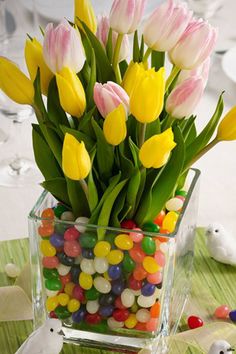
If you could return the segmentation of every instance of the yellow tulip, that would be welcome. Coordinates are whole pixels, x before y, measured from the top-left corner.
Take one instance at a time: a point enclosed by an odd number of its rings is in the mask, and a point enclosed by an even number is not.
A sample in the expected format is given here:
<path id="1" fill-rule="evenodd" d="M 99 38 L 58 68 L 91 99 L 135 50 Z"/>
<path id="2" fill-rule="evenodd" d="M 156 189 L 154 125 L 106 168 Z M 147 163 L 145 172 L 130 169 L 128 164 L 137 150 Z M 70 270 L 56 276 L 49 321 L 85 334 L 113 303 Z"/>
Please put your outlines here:
<path id="1" fill-rule="evenodd" d="M 126 121 L 126 112 L 124 107 L 121 103 L 116 109 L 109 113 L 105 119 L 103 127 L 103 131 L 106 139 L 108 143 L 114 146 L 116 146 L 120 144 L 125 138 L 127 134 Z"/>
<path id="2" fill-rule="evenodd" d="M 154 69 L 145 70 L 140 79 L 136 83 L 130 97 L 130 111 L 137 120 L 142 123 L 149 123 L 155 121 L 159 116 L 163 108 L 164 103 L 165 83 L 165 69 L 161 68 L 157 73 Z"/>
<path id="3" fill-rule="evenodd" d="M 29 78 L 20 70 L 16 64 L 4 57 L 0 57 L 0 89 L 10 98 L 14 101 L 19 104 L 27 104 L 32 105 L 34 102 L 34 88 L 33 84 Z"/>
<path id="4" fill-rule="evenodd" d="M 44 95 L 47 95 L 48 89 L 49 84 L 53 76 L 53 74 L 46 64 L 44 60 L 43 54 L 43 50 L 42 46 L 40 42 L 38 42 L 36 38 L 31 39 L 33 40 L 27 40 L 25 46 L 25 58 L 27 67 L 32 81 L 34 81 L 36 77 L 38 68 L 40 69 L 41 90 Z"/>
<path id="5" fill-rule="evenodd" d="M 87 177 L 91 169 L 91 162 L 90 157 L 86 149 L 83 141 L 80 143 L 75 137 L 68 133 L 66 133 L 64 140 L 62 154 L 62 168 L 65 175 L 69 178 L 73 180 L 79 180 L 83 179 Z"/>
<path id="6" fill-rule="evenodd" d="M 229 141 L 234 140 L 236 140 L 236 106 L 234 106 L 226 115 L 222 120 L 219 125 L 216 139 L 219 141 L 225 140 Z"/>
<path id="7" fill-rule="evenodd" d="M 86 106 L 86 99 L 84 89 L 79 78 L 78 77 L 75 72 L 73 72 L 70 68 L 66 67 L 59 72 L 61 73 L 56 74 L 56 80 L 58 88 L 60 102 L 62 107 L 65 111 L 73 116 L 80 118 L 83 114 L 85 110 Z"/>
<path id="8" fill-rule="evenodd" d="M 96 33 L 97 29 L 97 22 L 93 7 L 90 1 L 91 0 L 74 0 L 75 12 L 75 20 L 74 22 L 81 28 L 82 28 L 79 20 L 83 21 L 94 34 Z"/>
<path id="9" fill-rule="evenodd" d="M 132 61 L 131 61 L 125 73 L 124 78 L 122 84 L 122 86 L 130 97 L 131 95 L 131 94 L 138 80 L 139 81 L 141 79 L 144 74 L 145 70 L 144 65 L 143 63 L 135 63 Z"/>
<path id="10" fill-rule="evenodd" d="M 168 160 L 171 150 L 177 145 L 174 141 L 174 137 L 171 127 L 162 133 L 153 136 L 144 143 L 141 148 L 139 154 L 139 158 L 144 167 L 149 168 L 153 167 L 154 168 L 159 168 L 166 164 Z"/>

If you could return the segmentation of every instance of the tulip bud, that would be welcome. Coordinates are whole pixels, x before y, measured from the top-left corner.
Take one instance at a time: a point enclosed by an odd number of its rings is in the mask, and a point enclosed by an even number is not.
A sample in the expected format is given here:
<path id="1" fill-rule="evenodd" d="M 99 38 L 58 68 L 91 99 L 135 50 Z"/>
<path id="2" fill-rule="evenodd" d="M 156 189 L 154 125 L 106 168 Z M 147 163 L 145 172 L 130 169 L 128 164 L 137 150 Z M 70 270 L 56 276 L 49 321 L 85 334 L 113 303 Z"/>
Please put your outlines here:
<path id="1" fill-rule="evenodd" d="M 49 84 L 53 76 L 53 74 L 46 64 L 44 60 L 43 54 L 43 50 L 42 46 L 40 42 L 38 42 L 36 38 L 31 39 L 33 40 L 27 40 L 25 46 L 25 58 L 27 67 L 32 81 L 34 81 L 36 77 L 38 68 L 39 68 L 40 72 L 40 74 L 41 90 L 43 94 L 47 95 L 48 89 Z"/>
<path id="2" fill-rule="evenodd" d="M 225 140 L 226 141 L 236 140 L 236 106 L 234 106 L 226 115 L 222 120 L 220 123 L 218 127 L 217 135 L 216 139 L 219 141 Z"/>
<path id="3" fill-rule="evenodd" d="M 151 48 L 157 51 L 168 51 L 172 49 L 178 41 L 184 32 L 187 27 L 192 16 L 192 12 L 189 11 L 187 5 L 184 3 L 176 3 L 172 0 L 169 0 L 158 6 L 147 20 L 145 25 L 143 34 L 145 43 Z"/>
<path id="4" fill-rule="evenodd" d="M 190 23 L 180 39 L 173 49 L 169 52 L 169 56 L 172 63 L 176 66 L 181 69 L 189 70 L 193 69 L 197 67 L 205 61 L 207 57 L 209 57 L 215 45 L 217 39 L 217 35 L 218 31 L 207 23 L 201 19 L 193 19 Z"/>
<path id="5" fill-rule="evenodd" d="M 166 110 L 173 118 L 180 119 L 184 117 L 188 117 L 193 114 L 193 113 L 203 94 L 204 88 L 204 84 L 202 78 L 197 77 L 193 77 L 184 81 L 175 87 L 168 97 L 166 103 Z"/>
<path id="6" fill-rule="evenodd" d="M 91 0 L 74 0 L 75 12 L 75 18 L 74 22 L 81 28 L 82 28 L 81 24 L 79 20 L 83 21 L 93 33 L 96 33 L 97 27 L 97 22 L 93 7 L 90 1 Z"/>
<path id="7" fill-rule="evenodd" d="M 68 67 L 75 72 L 79 72 L 82 68 L 86 59 L 79 31 L 75 29 L 64 19 L 54 30 L 52 23 L 48 24 L 45 31 L 44 41 L 43 46 L 43 50 L 44 58 L 46 63 L 53 73 L 60 72 L 64 67 Z"/>
<path id="8" fill-rule="evenodd" d="M 149 168 L 153 167 L 154 168 L 159 168 L 166 164 L 169 158 L 171 150 L 177 145 L 174 141 L 174 137 L 171 127 L 160 134 L 154 135 L 146 141 L 142 146 L 139 153 L 139 158 L 144 167 Z"/>
<path id="9" fill-rule="evenodd" d="M 20 70 L 16 64 L 4 57 L 0 57 L 0 88 L 8 97 L 14 101 L 19 104 L 26 104 L 33 105 L 34 101 L 34 87 L 32 81 Z"/>
<path id="10" fill-rule="evenodd" d="M 100 41 L 104 48 L 106 47 L 108 39 L 109 30 L 110 28 L 109 21 L 108 17 L 104 16 L 102 16 L 99 21 L 97 31 L 97 37 Z M 128 57 L 129 53 L 129 40 L 128 35 L 124 35 L 121 46 L 119 54 L 119 58 L 118 62 L 120 62 L 124 60 Z M 117 41 L 118 33 L 114 31 L 112 31 L 112 39 L 113 53 Z"/>
<path id="11" fill-rule="evenodd" d="M 108 114 L 108 115 L 105 119 L 103 127 L 104 136 L 108 143 L 114 146 L 116 146 L 120 144 L 126 137 L 127 133 L 126 122 L 126 112 L 123 105 L 121 103 L 118 107 Z"/>
<path id="12" fill-rule="evenodd" d="M 83 179 L 87 177 L 91 169 L 91 162 L 90 157 L 86 149 L 83 141 L 80 143 L 75 137 L 68 133 L 66 133 L 64 140 L 62 154 L 62 168 L 65 175 L 69 178 L 73 180 L 79 180 Z"/>
<path id="13" fill-rule="evenodd" d="M 165 69 L 161 68 L 157 73 L 154 69 L 147 70 L 141 73 L 141 77 L 139 80 L 138 78 L 130 97 L 130 111 L 137 120 L 142 123 L 148 123 L 152 122 L 158 118 L 163 108 L 164 101 L 165 85 Z"/>
<path id="14" fill-rule="evenodd" d="M 85 110 L 86 106 L 86 98 L 85 94 L 84 89 L 79 78 L 78 77 L 75 72 L 70 69 L 65 67 L 60 73 L 56 74 L 56 80 L 59 93 L 60 104 L 65 111 L 75 117 L 80 118 L 83 114 Z"/>
<path id="15" fill-rule="evenodd" d="M 141 20 L 145 8 L 146 0 L 114 0 L 111 10 L 110 15 L 110 27 L 117 32 L 121 34 L 130 33 L 134 33 L 137 28 Z"/>
<path id="16" fill-rule="evenodd" d="M 208 57 L 202 64 L 194 69 L 190 70 L 181 70 L 180 74 L 179 74 L 177 82 L 177 85 L 181 83 L 187 79 L 195 76 L 200 77 L 203 79 L 203 85 L 205 89 L 208 80 L 210 64 L 210 57 Z"/>
<path id="17" fill-rule="evenodd" d="M 131 96 L 131 94 L 137 81 L 141 79 L 142 76 L 145 72 L 144 64 L 142 63 L 135 63 L 132 61 L 131 61 L 125 73 L 122 84 L 123 87 L 129 96 Z"/>
<path id="18" fill-rule="evenodd" d="M 103 118 L 106 118 L 106 116 L 121 104 L 124 106 L 126 112 L 128 113 L 129 109 L 129 97 L 122 87 L 115 83 L 111 81 L 110 81 L 105 84 L 96 83 L 94 87 L 94 101 L 99 111 Z"/>

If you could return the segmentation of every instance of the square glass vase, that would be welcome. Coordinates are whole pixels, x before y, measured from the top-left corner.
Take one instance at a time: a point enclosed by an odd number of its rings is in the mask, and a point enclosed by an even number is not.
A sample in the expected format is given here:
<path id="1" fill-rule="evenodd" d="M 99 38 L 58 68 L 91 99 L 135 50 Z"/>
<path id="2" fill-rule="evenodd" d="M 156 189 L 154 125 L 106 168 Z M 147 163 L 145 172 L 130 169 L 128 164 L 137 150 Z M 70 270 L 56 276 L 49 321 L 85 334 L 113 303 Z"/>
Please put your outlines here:
<path id="1" fill-rule="evenodd" d="M 191 277 L 193 262 L 199 190 L 198 190 L 200 171 L 191 169 L 188 176 L 189 188 L 174 231 L 169 234 L 142 231 L 142 232 L 110 227 L 105 227 L 63 220 L 70 218 L 70 213 L 63 214 L 65 209 L 48 192 L 44 191 L 29 215 L 29 229 L 32 275 L 32 288 L 35 329 L 44 323 L 46 317 L 57 317 L 63 321 L 64 340 L 75 344 L 120 352 L 137 352 L 146 345 L 160 347 L 164 337 L 176 332 L 191 285 Z M 57 216 L 53 219 L 46 218 L 47 212 L 41 213 L 46 209 L 53 210 Z"/>

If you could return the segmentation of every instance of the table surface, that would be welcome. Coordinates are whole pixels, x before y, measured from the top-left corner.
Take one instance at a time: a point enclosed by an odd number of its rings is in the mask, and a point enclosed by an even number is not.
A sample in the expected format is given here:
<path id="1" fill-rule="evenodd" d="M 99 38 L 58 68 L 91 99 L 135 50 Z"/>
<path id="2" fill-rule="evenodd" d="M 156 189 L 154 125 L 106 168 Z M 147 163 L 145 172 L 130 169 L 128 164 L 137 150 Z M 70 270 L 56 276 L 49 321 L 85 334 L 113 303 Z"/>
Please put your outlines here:
<path id="1" fill-rule="evenodd" d="M 236 225 L 236 214 L 235 210 L 236 200 L 236 185 L 235 181 L 236 167 L 236 142 L 227 142 L 219 144 L 194 166 L 198 168 L 202 171 L 201 182 L 201 188 L 198 224 L 202 226 L 214 222 L 222 223 L 225 227 L 233 230 Z M 2 240 L 24 237 L 27 235 L 27 215 L 42 191 L 40 185 L 29 185 L 24 188 L 8 188 L 0 186 L 0 223 L 1 227 L 0 238 Z M 226 78 L 221 68 L 221 56 L 214 53 L 212 61 L 212 69 L 207 89 L 203 98 L 197 110 L 198 115 L 197 122 L 199 129 L 204 126 L 214 111 L 218 96 L 222 90 L 226 90 L 225 97 L 225 112 L 236 103 L 236 85 Z M 223 43 L 227 46 L 234 45 L 234 41 L 236 36 L 232 29 L 235 28 L 231 15 L 235 13 L 236 7 L 236 2 L 233 0 L 225 0 L 225 5 L 212 21 L 220 27 L 220 38 L 219 49 L 222 49 Z M 24 9 L 24 17 L 22 13 L 21 3 L 14 0 L 8 0 L 8 9 L 11 14 L 11 21 L 13 16 L 18 33 L 32 32 L 32 16 Z M 22 150 L 25 155 L 33 158 L 31 142 L 31 130 L 30 121 L 24 122 L 24 133 L 22 139 Z M 0 160 L 9 156 L 12 152 L 10 143 L 15 141 L 13 136 L 10 140 L 0 146 Z M 10 121 L 2 116 L 0 118 L 0 128 L 6 131 L 10 131 Z"/>

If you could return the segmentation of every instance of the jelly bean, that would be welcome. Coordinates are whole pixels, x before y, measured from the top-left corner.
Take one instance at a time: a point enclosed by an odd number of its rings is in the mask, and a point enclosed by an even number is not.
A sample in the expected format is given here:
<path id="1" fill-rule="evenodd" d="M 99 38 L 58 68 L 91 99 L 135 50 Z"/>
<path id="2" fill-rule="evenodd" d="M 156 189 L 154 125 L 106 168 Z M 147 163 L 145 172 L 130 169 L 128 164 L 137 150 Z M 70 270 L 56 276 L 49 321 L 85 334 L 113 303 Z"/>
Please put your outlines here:
<path id="1" fill-rule="evenodd" d="M 109 266 L 107 258 L 103 257 L 95 257 L 94 261 L 94 265 L 96 272 L 100 274 L 104 273 L 108 270 Z"/>
<path id="2" fill-rule="evenodd" d="M 57 296 L 53 296 L 55 297 L 51 297 L 47 298 L 46 303 L 46 308 L 48 312 L 53 311 L 55 310 L 59 303 L 58 298 Z"/>
<path id="3" fill-rule="evenodd" d="M 55 247 L 56 248 L 62 248 L 64 245 L 64 239 L 62 235 L 54 233 L 50 238 L 50 241 L 51 245 Z"/>
<path id="4" fill-rule="evenodd" d="M 133 271 L 135 268 L 136 263 L 135 265 L 135 263 L 128 253 L 125 253 L 124 256 L 123 263 L 122 261 L 122 266 L 124 270 L 124 271 L 129 273 Z"/>
<path id="5" fill-rule="evenodd" d="M 176 190 L 175 195 L 177 196 L 181 196 L 186 197 L 187 196 L 187 192 L 183 190 Z"/>
<path id="6" fill-rule="evenodd" d="M 67 229 L 64 234 L 64 239 L 68 241 L 72 241 L 73 239 L 73 241 L 78 239 L 80 235 L 80 233 L 75 227 L 71 227 Z"/>
<path id="7" fill-rule="evenodd" d="M 120 265 L 113 265 L 109 267 L 108 272 L 108 276 L 111 278 L 109 279 L 115 280 L 119 279 L 122 273 L 122 270 Z"/>
<path id="8" fill-rule="evenodd" d="M 99 276 L 94 279 L 94 286 L 100 293 L 105 294 L 109 293 L 111 290 L 111 285 L 109 281 L 103 277 Z"/>
<path id="9" fill-rule="evenodd" d="M 133 229 L 137 227 L 137 226 L 133 220 L 125 220 L 121 222 L 121 228 L 128 229 L 132 230 Z"/>
<path id="10" fill-rule="evenodd" d="M 51 311 L 49 315 L 50 319 L 51 318 L 57 319 L 58 318 L 55 312 L 53 311 Z"/>
<path id="11" fill-rule="evenodd" d="M 135 279 L 133 275 L 132 274 L 129 278 L 128 282 L 129 284 L 130 289 L 135 290 L 140 290 L 142 287 L 142 281 L 140 280 Z"/>
<path id="12" fill-rule="evenodd" d="M 43 257 L 42 262 L 43 267 L 51 269 L 55 268 L 59 265 L 59 261 L 57 257 L 56 256 L 54 257 Z"/>
<path id="13" fill-rule="evenodd" d="M 117 321 L 112 317 L 110 317 L 109 319 L 108 317 L 107 324 L 110 329 L 118 329 L 124 327 L 124 322 L 118 321 Z"/>
<path id="14" fill-rule="evenodd" d="M 99 308 L 99 304 L 98 300 L 95 300 L 91 301 L 87 301 L 86 308 L 87 312 L 91 314 L 94 314 L 98 312 Z"/>
<path id="15" fill-rule="evenodd" d="M 91 289 L 93 284 L 93 280 L 92 276 L 83 272 L 81 272 L 79 276 L 79 284 L 83 289 L 87 290 Z"/>
<path id="16" fill-rule="evenodd" d="M 147 296 L 151 296 L 155 293 L 155 289 L 156 289 L 155 285 L 147 282 L 142 288 L 141 291 L 142 295 Z"/>
<path id="17" fill-rule="evenodd" d="M 229 307 L 227 305 L 223 305 L 221 306 L 216 309 L 214 314 L 216 318 L 224 319 L 228 318 L 230 311 Z"/>
<path id="18" fill-rule="evenodd" d="M 141 290 L 132 290 L 131 288 L 131 290 L 135 297 L 136 296 L 140 296 L 141 294 Z"/>
<path id="19" fill-rule="evenodd" d="M 52 257 L 56 255 L 56 251 L 55 247 L 52 246 L 49 240 L 45 240 L 41 241 L 40 245 L 40 249 L 42 254 L 47 257 Z"/>
<path id="20" fill-rule="evenodd" d="M 101 306 L 99 310 L 99 314 L 104 318 L 110 317 L 113 313 L 114 309 L 114 306 L 110 305 L 106 305 L 108 306 Z"/>
<path id="21" fill-rule="evenodd" d="M 110 293 L 108 294 L 102 295 L 99 300 L 99 304 L 102 306 L 112 305 L 114 302 L 116 298 L 116 296 L 114 294 Z"/>
<path id="22" fill-rule="evenodd" d="M 141 242 L 144 236 L 141 229 L 139 228 L 134 228 L 132 232 L 129 233 L 130 238 L 134 241 L 133 242 L 137 243 Z"/>
<path id="23" fill-rule="evenodd" d="M 94 265 L 94 261 L 89 259 L 84 258 L 81 262 L 80 267 L 81 269 L 84 273 L 92 275 L 96 273 L 96 271 Z"/>
<path id="24" fill-rule="evenodd" d="M 131 250 L 130 249 L 129 254 L 133 260 L 137 263 L 141 263 L 145 257 L 146 255 L 141 248 L 140 244 L 135 244 Z"/>
<path id="25" fill-rule="evenodd" d="M 129 312 L 127 309 L 115 309 L 113 312 L 113 317 L 116 321 L 121 322 L 123 322 L 127 320 L 129 316 L 130 313 Z"/>
<path id="26" fill-rule="evenodd" d="M 88 300 L 96 300 L 98 299 L 100 294 L 98 290 L 93 286 L 92 288 L 86 291 L 85 292 L 85 298 Z"/>
<path id="27" fill-rule="evenodd" d="M 148 232 L 154 232 L 158 233 L 160 229 L 158 225 L 151 221 L 144 223 L 143 227 L 143 231 L 144 230 Z"/>
<path id="28" fill-rule="evenodd" d="M 68 209 L 67 207 L 60 203 L 54 208 L 54 213 L 57 218 L 60 218 L 62 213 L 68 210 Z"/>
<path id="29" fill-rule="evenodd" d="M 81 253 L 81 249 L 80 244 L 75 240 L 71 240 L 73 241 L 65 241 L 64 246 L 64 251 L 67 256 L 72 257 L 76 257 L 80 255 Z"/>
<path id="30" fill-rule="evenodd" d="M 158 237 L 157 238 L 160 243 L 165 243 L 169 241 L 169 238 L 168 237 L 160 236 Z M 164 235 L 166 234 L 167 236 L 170 232 L 169 231 L 164 229 L 160 229 L 160 234 Z"/>
<path id="31" fill-rule="evenodd" d="M 58 301 L 61 306 L 66 306 L 69 302 L 70 298 L 68 294 L 62 293 L 60 293 L 57 298 L 58 298 Z"/>
<path id="32" fill-rule="evenodd" d="M 92 249 L 84 248 L 82 250 L 82 254 L 83 258 L 92 259 L 94 259 L 94 253 Z"/>
<path id="33" fill-rule="evenodd" d="M 157 251 L 154 256 L 154 258 L 159 266 L 162 267 L 164 267 L 166 262 L 165 257 L 165 256 L 161 251 Z"/>
<path id="34" fill-rule="evenodd" d="M 75 299 L 71 299 L 68 304 L 67 307 L 69 312 L 70 311 L 72 313 L 78 311 L 80 307 L 80 303 L 79 300 Z"/>
<path id="35" fill-rule="evenodd" d="M 75 258 L 73 257 L 67 256 L 63 251 L 62 253 L 58 253 L 57 256 L 60 262 L 64 265 L 68 266 L 72 266 L 75 262 Z"/>
<path id="36" fill-rule="evenodd" d="M 142 249 L 146 254 L 147 255 L 153 255 L 156 251 L 156 245 L 155 240 L 151 237 L 149 237 L 145 236 L 142 241 L 141 244 Z"/>
<path id="37" fill-rule="evenodd" d="M 111 247 L 111 249 L 117 248 L 115 246 L 114 240 L 115 241 L 116 234 L 108 233 L 110 234 L 106 234 L 105 237 L 105 241 L 109 243 Z"/>
<path id="38" fill-rule="evenodd" d="M 8 277 L 13 278 L 15 278 L 20 275 L 20 268 L 16 265 L 12 263 L 9 263 L 5 265 L 4 269 Z"/>
<path id="39" fill-rule="evenodd" d="M 129 329 L 132 329 L 137 325 L 137 321 L 138 322 L 136 317 L 135 314 L 130 314 L 126 321 L 125 322 L 125 327 Z"/>
<path id="40" fill-rule="evenodd" d="M 43 211 L 41 214 L 41 218 L 45 220 L 41 220 L 43 225 L 48 225 L 49 223 L 49 226 L 52 222 L 55 216 L 54 212 L 52 208 L 48 208 L 44 210 Z"/>
<path id="41" fill-rule="evenodd" d="M 130 309 L 132 313 L 135 313 L 136 314 L 139 308 L 139 307 L 136 301 L 135 302 Z"/>
<path id="42" fill-rule="evenodd" d="M 57 296 L 58 292 L 56 289 L 56 291 L 45 289 L 46 293 L 47 298 L 48 297 L 52 297 Z"/>
<path id="43" fill-rule="evenodd" d="M 135 269 L 133 273 L 133 277 L 136 278 L 134 279 L 140 281 L 146 278 L 147 274 L 147 272 L 141 264 L 138 264 Z"/>
<path id="44" fill-rule="evenodd" d="M 84 302 L 85 300 L 85 296 L 84 291 L 80 286 L 76 284 L 73 289 L 72 296 L 74 298 L 80 301 L 80 302 Z"/>
<path id="45" fill-rule="evenodd" d="M 183 205 L 183 201 L 181 199 L 177 198 L 170 198 L 172 199 L 168 200 L 165 206 L 168 211 L 178 211 L 182 209 Z"/>
<path id="46" fill-rule="evenodd" d="M 108 272 L 105 272 L 103 275 L 106 280 L 110 281 L 113 280 L 109 277 Z"/>
<path id="47" fill-rule="evenodd" d="M 126 309 L 126 308 L 123 304 L 121 300 L 121 298 L 122 297 L 118 296 L 115 301 L 115 307 L 119 309 Z"/>
<path id="48" fill-rule="evenodd" d="M 236 310 L 231 311 L 229 313 L 229 318 L 232 320 L 230 321 L 236 322 Z"/>
<path id="49" fill-rule="evenodd" d="M 43 268 L 43 274 L 44 278 L 48 279 L 52 279 L 55 278 L 59 279 L 59 275 L 57 269 L 53 268 L 54 269 Z"/>
<path id="50" fill-rule="evenodd" d="M 141 309 L 137 311 L 136 316 L 138 322 L 145 323 L 149 321 L 151 317 L 150 313 L 151 312 L 146 309 Z"/>
<path id="51" fill-rule="evenodd" d="M 160 308 L 161 310 L 160 302 L 157 302 L 151 307 L 150 312 L 152 318 L 158 318 L 160 315 Z"/>
<path id="52" fill-rule="evenodd" d="M 60 280 L 55 278 L 51 279 L 46 279 L 45 282 L 45 287 L 49 290 L 56 291 L 60 291 L 62 288 L 62 284 Z"/>
<path id="53" fill-rule="evenodd" d="M 146 331 L 146 324 L 145 323 L 141 323 L 139 321 L 135 327 L 136 330 L 141 331 Z"/>
<path id="54" fill-rule="evenodd" d="M 144 258 L 143 262 L 143 266 L 146 271 L 150 274 L 153 274 L 157 272 L 160 268 L 153 257 L 148 256 Z"/>
<path id="55" fill-rule="evenodd" d="M 84 233 L 86 230 L 86 225 L 88 224 L 89 220 L 87 217 L 78 217 L 75 221 L 76 224 L 75 227 L 80 233 Z"/>
<path id="56" fill-rule="evenodd" d="M 54 231 L 54 226 L 52 224 L 48 224 L 48 225 L 39 226 L 38 231 L 39 235 L 42 237 L 48 237 L 52 235 Z"/>
<path id="57" fill-rule="evenodd" d="M 74 266 L 72 267 L 70 272 L 72 277 L 72 281 L 75 283 L 78 283 L 79 275 L 81 271 L 79 267 Z"/>
<path id="58" fill-rule="evenodd" d="M 86 314 L 86 310 L 82 307 L 80 309 L 72 314 L 72 318 L 73 322 L 77 323 L 81 323 L 84 319 Z"/>
<path id="59" fill-rule="evenodd" d="M 115 244 L 119 249 L 124 250 L 128 250 L 132 249 L 133 245 L 133 241 L 130 237 L 129 235 L 125 234 L 119 234 L 115 239 Z"/>
<path id="60" fill-rule="evenodd" d="M 173 232 L 175 229 L 177 221 L 179 216 L 176 212 L 172 211 L 171 211 L 167 213 L 163 221 L 163 223 L 162 227 L 170 232 Z"/>
<path id="61" fill-rule="evenodd" d="M 160 294 L 161 292 L 159 288 L 155 287 L 155 291 L 153 295 L 156 299 L 159 299 L 160 298 Z"/>
<path id="62" fill-rule="evenodd" d="M 66 307 L 60 306 L 58 306 L 55 310 L 55 312 L 58 318 L 62 320 L 70 317 L 71 315 L 71 314 Z"/>
<path id="63" fill-rule="evenodd" d="M 137 302 L 139 306 L 144 308 L 148 308 L 154 305 L 156 301 L 156 299 L 154 295 L 152 296 L 148 296 L 140 295 L 137 300 Z"/>
<path id="64" fill-rule="evenodd" d="M 151 318 L 150 321 L 149 320 L 146 324 L 146 327 L 147 331 L 154 332 L 157 330 L 158 323 L 158 319 L 154 318 Z"/>
<path id="65" fill-rule="evenodd" d="M 185 197 L 183 196 L 177 195 L 176 198 L 179 199 L 184 203 L 185 201 Z"/>
<path id="66" fill-rule="evenodd" d="M 165 216 L 166 214 L 164 210 L 161 210 L 161 211 L 154 220 L 154 223 L 161 227 Z"/>
<path id="67" fill-rule="evenodd" d="M 55 226 L 55 233 L 59 234 L 60 235 L 64 235 L 64 234 L 66 231 L 70 226 L 70 225 L 63 223 L 56 223 Z"/>
<path id="68" fill-rule="evenodd" d="M 97 239 L 96 234 L 90 233 L 85 233 L 81 235 L 79 239 L 80 245 L 83 248 L 94 248 L 97 242 Z"/>
<path id="69" fill-rule="evenodd" d="M 188 326 L 190 329 L 194 329 L 197 328 L 202 327 L 204 323 L 203 322 L 199 317 L 195 316 L 189 316 L 187 322 L 188 320 Z"/>
<path id="70" fill-rule="evenodd" d="M 64 290 L 64 292 L 71 297 L 72 297 L 73 292 L 75 285 L 74 283 L 70 282 L 69 282 L 65 285 Z"/>
<path id="71" fill-rule="evenodd" d="M 60 279 L 63 286 L 64 286 L 68 283 L 71 282 L 72 279 L 71 274 L 72 273 L 69 273 L 64 276 L 60 276 Z"/>
<path id="72" fill-rule="evenodd" d="M 77 265 L 80 265 L 82 260 L 83 260 L 82 252 L 79 256 L 75 257 L 75 263 L 73 264 Z"/>
<path id="73" fill-rule="evenodd" d="M 96 313 L 97 314 L 86 314 L 85 319 L 85 321 L 89 324 L 93 325 L 98 324 L 100 323 L 102 319 L 100 315 Z"/>
<path id="74" fill-rule="evenodd" d="M 61 215 L 60 219 L 64 221 L 69 221 L 73 222 L 75 219 L 75 218 L 74 214 L 70 211 L 64 211 Z"/>
<path id="75" fill-rule="evenodd" d="M 152 284 L 160 284 L 162 281 L 162 274 L 161 272 L 157 272 L 153 274 L 148 274 L 147 279 L 148 282 Z"/>
<path id="76" fill-rule="evenodd" d="M 70 266 L 66 266 L 62 264 L 59 264 L 58 268 L 57 269 L 58 273 L 62 276 L 64 276 L 68 274 L 70 272 L 71 268 Z"/>
<path id="77" fill-rule="evenodd" d="M 122 251 L 118 250 L 111 250 L 107 257 L 107 259 L 109 263 L 109 264 L 114 265 L 118 264 L 122 262 L 124 257 L 124 253 Z"/>
<path id="78" fill-rule="evenodd" d="M 110 243 L 105 241 L 99 241 L 96 245 L 94 249 L 94 255 L 97 257 L 105 257 L 110 253 L 111 247 Z"/>
<path id="79" fill-rule="evenodd" d="M 121 300 L 123 305 L 127 308 L 132 307 L 132 305 L 133 305 L 135 301 L 135 297 L 133 293 L 130 289 L 126 288 L 122 293 L 121 296 Z"/>

